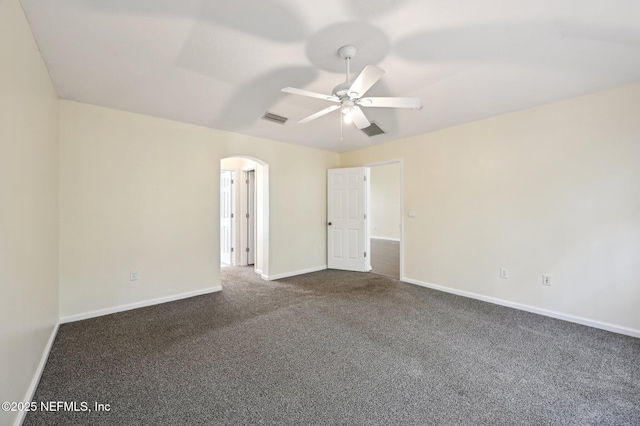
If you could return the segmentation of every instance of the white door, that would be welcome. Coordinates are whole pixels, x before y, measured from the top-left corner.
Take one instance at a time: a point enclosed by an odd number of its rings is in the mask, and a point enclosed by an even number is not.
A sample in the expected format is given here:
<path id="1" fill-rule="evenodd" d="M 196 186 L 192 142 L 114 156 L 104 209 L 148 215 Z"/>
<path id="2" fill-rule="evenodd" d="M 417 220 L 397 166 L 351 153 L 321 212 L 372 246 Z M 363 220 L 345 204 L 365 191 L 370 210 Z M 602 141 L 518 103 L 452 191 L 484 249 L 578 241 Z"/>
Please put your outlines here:
<path id="1" fill-rule="evenodd" d="M 328 268 L 355 271 L 366 271 L 366 232 L 365 219 L 366 191 L 365 187 L 367 171 L 364 167 L 353 168 L 333 169 L 328 170 L 328 212 L 327 216 L 328 238 Z"/>
<path id="2" fill-rule="evenodd" d="M 224 170 L 221 171 L 220 186 L 220 236 L 221 258 L 221 262 L 225 264 L 232 264 L 232 171 Z"/>

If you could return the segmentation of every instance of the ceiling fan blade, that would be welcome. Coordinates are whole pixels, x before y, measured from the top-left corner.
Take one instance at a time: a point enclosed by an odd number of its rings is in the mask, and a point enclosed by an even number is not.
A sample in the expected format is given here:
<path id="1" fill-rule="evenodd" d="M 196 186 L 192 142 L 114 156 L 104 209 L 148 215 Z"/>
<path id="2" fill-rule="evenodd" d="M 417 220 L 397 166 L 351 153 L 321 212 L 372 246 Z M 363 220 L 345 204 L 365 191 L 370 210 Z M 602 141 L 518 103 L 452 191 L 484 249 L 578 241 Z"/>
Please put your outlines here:
<path id="1" fill-rule="evenodd" d="M 358 101 L 358 105 L 365 107 L 377 107 L 400 108 L 406 108 L 418 110 L 422 108 L 422 103 L 420 98 L 402 97 L 372 97 L 370 98 L 363 98 Z"/>
<path id="2" fill-rule="evenodd" d="M 385 71 L 377 66 L 371 65 L 367 65 L 353 83 L 349 89 L 348 95 L 353 98 L 358 98 L 362 96 L 384 75 Z"/>
<path id="3" fill-rule="evenodd" d="M 298 121 L 298 123 L 306 123 L 313 120 L 318 118 L 335 110 L 340 108 L 340 105 L 332 105 L 320 111 L 306 117 Z"/>
<path id="4" fill-rule="evenodd" d="M 326 95 L 308 91 L 301 89 L 287 87 L 280 90 L 283 92 L 298 95 L 315 98 L 326 100 L 334 102 L 340 102 L 340 99 L 338 97 L 330 95 Z"/>
<path id="5" fill-rule="evenodd" d="M 363 129 L 370 126 L 371 124 L 367 118 L 362 110 L 358 107 L 353 107 L 351 110 L 352 119 L 354 123 L 358 129 Z"/>

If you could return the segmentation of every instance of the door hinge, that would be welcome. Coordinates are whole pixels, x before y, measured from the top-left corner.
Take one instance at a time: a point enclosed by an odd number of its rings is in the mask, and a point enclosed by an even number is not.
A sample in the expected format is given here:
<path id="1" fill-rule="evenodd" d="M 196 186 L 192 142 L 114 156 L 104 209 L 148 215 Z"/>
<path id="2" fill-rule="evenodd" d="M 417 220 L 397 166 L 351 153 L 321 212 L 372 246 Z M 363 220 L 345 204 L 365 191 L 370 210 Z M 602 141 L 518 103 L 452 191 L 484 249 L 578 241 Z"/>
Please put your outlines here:
<path id="1" fill-rule="evenodd" d="M 247 247 L 246 250 L 247 253 L 251 250 Z"/>
<path id="2" fill-rule="evenodd" d="M 230 216 L 232 218 L 234 218 L 234 214 L 232 212 Z"/>
<path id="3" fill-rule="evenodd" d="M 365 174 L 364 176 L 364 180 L 366 183 L 367 179 L 367 177 Z"/>
<path id="4" fill-rule="evenodd" d="M 246 182 L 246 184 L 249 184 L 249 179 L 247 179 Z"/>
<path id="5" fill-rule="evenodd" d="M 249 218 L 250 217 L 248 212 L 247 214 L 246 212 L 246 218 Z"/>
<path id="6" fill-rule="evenodd" d="M 234 184 L 234 180 L 232 178 L 231 180 L 231 184 Z"/>
<path id="7" fill-rule="evenodd" d="M 364 253 L 364 257 L 366 258 L 367 257 L 367 253 L 365 251 Z"/>
<path id="8" fill-rule="evenodd" d="M 367 215 L 365 212 L 364 217 L 364 219 L 367 219 Z"/>
<path id="9" fill-rule="evenodd" d="M 232 252 L 234 252 L 234 248 L 232 246 L 231 251 Z"/>

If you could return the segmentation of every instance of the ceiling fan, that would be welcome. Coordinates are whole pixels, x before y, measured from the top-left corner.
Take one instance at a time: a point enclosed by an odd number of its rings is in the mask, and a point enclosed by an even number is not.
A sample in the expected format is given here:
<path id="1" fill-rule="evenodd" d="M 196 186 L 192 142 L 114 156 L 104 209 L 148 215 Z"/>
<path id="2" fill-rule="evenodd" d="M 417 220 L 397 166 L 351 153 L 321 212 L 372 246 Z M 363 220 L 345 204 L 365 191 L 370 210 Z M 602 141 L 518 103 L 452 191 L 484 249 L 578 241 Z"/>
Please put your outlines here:
<path id="1" fill-rule="evenodd" d="M 371 124 L 360 107 L 406 108 L 415 110 L 419 110 L 423 107 L 420 98 L 404 97 L 362 97 L 382 76 L 386 71 L 374 65 L 367 65 L 354 81 L 350 84 L 350 60 L 357 54 L 357 49 L 353 46 L 348 45 L 341 47 L 338 51 L 339 56 L 346 60 L 346 82 L 340 84 L 334 88 L 331 96 L 290 87 L 283 88 L 282 92 L 327 100 L 336 104 L 308 116 L 298 121 L 300 123 L 306 123 L 341 108 L 345 123 L 353 122 L 358 129 L 368 128 Z"/>

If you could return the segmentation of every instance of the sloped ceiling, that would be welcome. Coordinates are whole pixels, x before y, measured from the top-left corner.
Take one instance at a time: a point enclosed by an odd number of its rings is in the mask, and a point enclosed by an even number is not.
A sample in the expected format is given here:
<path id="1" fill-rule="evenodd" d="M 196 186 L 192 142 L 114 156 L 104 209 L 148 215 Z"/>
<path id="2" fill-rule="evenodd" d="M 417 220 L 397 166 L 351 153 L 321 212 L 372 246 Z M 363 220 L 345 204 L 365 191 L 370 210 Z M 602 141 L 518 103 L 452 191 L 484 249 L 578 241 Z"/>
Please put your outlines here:
<path id="1" fill-rule="evenodd" d="M 640 80 L 640 3 L 636 0 L 571 0 L 541 1 L 519 0 L 328 0 L 315 2 L 294 0 L 240 0 L 232 1 L 188 0 L 21 0 L 60 97 L 62 98 L 334 151 L 342 152 L 626 84 Z M 326 101 L 283 94 L 279 89 L 289 86 L 330 94 L 332 88 L 345 80 L 345 64 L 336 51 L 346 43 L 358 47 L 358 54 L 352 61 L 352 78 L 367 64 L 379 65 L 387 74 L 366 94 L 370 96 L 418 96 L 425 106 L 421 111 L 365 108 L 368 119 L 376 121 L 388 134 L 369 138 L 351 124 L 344 127 L 344 141 L 340 141 L 339 111 L 303 125 L 296 121 L 330 105 Z M 266 110 L 290 118 L 284 126 L 259 119 Z"/>

